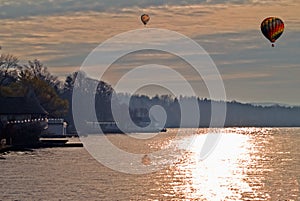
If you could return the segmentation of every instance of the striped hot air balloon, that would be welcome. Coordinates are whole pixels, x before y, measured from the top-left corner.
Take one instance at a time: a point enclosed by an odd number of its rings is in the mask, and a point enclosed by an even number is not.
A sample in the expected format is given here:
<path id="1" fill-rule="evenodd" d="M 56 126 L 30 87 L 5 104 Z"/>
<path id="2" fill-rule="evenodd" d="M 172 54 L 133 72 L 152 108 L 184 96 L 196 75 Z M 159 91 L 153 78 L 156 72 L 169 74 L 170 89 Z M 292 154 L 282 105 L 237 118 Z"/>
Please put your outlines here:
<path id="1" fill-rule="evenodd" d="M 274 44 L 277 39 L 281 36 L 284 30 L 284 24 L 282 20 L 276 17 L 269 17 L 265 19 L 264 19 L 261 24 L 261 30 L 264 36 L 272 43 L 272 47 L 274 47 Z"/>

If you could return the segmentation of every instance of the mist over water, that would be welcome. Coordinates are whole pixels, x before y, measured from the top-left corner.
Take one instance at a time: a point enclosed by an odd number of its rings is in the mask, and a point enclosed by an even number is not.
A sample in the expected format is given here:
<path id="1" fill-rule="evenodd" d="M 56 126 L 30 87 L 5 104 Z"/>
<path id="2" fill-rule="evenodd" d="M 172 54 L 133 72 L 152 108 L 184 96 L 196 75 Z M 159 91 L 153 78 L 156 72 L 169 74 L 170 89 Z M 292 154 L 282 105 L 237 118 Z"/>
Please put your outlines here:
<path id="1" fill-rule="evenodd" d="M 1 156 L 6 159 L 0 161 L 0 200 L 219 200 L 299 200 L 300 164 L 300 128 L 227 128 L 222 130 L 222 137 L 216 148 L 209 157 L 204 160 L 199 160 L 200 152 L 208 129 L 198 129 L 195 133 L 188 129 L 183 129 L 184 134 L 180 139 L 173 137 L 178 129 L 168 129 L 168 133 L 162 133 L 150 139 L 144 140 L 137 139 L 124 135 L 116 135 L 99 136 L 99 138 L 106 137 L 116 146 L 123 150 L 133 153 L 139 153 L 148 154 L 156 150 L 161 149 L 176 140 L 175 146 L 171 146 L 173 150 L 171 158 L 176 158 L 173 164 L 169 165 L 159 157 L 144 157 L 140 159 L 145 165 L 152 164 L 163 165 L 162 169 L 153 173 L 141 175 L 133 175 L 116 172 L 104 166 L 91 157 L 84 148 L 63 148 L 41 149 L 30 152 L 11 152 Z M 187 148 L 183 146 L 193 136 L 194 142 Z"/>

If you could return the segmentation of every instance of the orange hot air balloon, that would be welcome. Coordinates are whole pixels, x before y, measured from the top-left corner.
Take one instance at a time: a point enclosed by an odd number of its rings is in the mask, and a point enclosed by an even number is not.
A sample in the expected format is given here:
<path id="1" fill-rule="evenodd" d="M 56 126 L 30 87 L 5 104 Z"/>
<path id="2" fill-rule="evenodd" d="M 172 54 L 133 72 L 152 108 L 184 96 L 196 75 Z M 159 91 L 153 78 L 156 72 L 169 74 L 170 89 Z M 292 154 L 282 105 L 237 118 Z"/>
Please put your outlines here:
<path id="1" fill-rule="evenodd" d="M 261 30 L 264 36 L 272 43 L 272 47 L 274 47 L 274 44 L 277 39 L 281 36 L 284 30 L 284 24 L 282 20 L 276 17 L 269 17 L 265 19 L 264 19 L 262 23 L 261 24 Z"/>
<path id="2" fill-rule="evenodd" d="M 145 26 L 149 21 L 150 19 L 150 16 L 147 14 L 143 14 L 142 16 L 141 14 L 141 20 Z"/>

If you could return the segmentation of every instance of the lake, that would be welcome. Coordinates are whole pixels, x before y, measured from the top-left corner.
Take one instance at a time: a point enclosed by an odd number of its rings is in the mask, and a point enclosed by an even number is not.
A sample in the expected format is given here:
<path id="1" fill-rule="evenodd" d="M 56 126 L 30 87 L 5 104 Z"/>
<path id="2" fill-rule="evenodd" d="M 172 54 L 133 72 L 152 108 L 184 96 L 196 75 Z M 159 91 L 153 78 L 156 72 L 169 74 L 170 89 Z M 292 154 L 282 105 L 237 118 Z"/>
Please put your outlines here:
<path id="1" fill-rule="evenodd" d="M 0 200 L 209 200 L 273 200 L 300 200 L 300 128 L 226 128 L 217 130 L 222 134 L 217 145 L 208 157 L 202 160 L 199 157 L 200 151 L 209 129 L 170 129 L 165 133 L 161 133 L 153 137 L 149 134 L 139 134 L 139 139 L 120 134 L 108 135 L 97 135 L 92 137 L 100 141 L 107 140 L 114 146 L 126 153 L 131 153 L 140 158 L 140 167 L 151 168 L 145 175 L 138 171 L 138 165 L 126 158 L 117 157 L 113 151 L 103 149 L 101 156 L 111 157 L 111 163 L 101 164 L 101 157 L 96 159 L 91 156 L 93 150 L 87 146 L 89 152 L 84 148 L 51 148 L 20 152 L 12 152 L 1 155 L 0 166 Z M 109 168 L 121 169 L 123 172 L 116 171 Z M 137 174 L 126 174 L 135 170 Z M 169 152 L 159 152 L 167 148 Z"/>

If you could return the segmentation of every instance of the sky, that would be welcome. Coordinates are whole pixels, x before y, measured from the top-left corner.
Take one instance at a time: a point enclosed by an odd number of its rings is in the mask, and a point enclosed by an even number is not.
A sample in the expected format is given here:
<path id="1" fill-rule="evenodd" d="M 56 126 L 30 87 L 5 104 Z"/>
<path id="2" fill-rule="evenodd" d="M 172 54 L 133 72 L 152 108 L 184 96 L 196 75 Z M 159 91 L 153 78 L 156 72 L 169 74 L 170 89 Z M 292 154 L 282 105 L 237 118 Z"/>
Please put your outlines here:
<path id="1" fill-rule="evenodd" d="M 38 59 L 48 67 L 49 71 L 63 79 L 67 75 L 79 69 L 82 63 L 89 53 L 100 44 L 114 36 L 132 30 L 144 28 L 139 19 L 141 14 L 148 13 L 151 18 L 148 27 L 172 30 L 185 35 L 194 40 L 207 51 L 215 63 L 222 77 L 225 87 L 227 100 L 234 100 L 244 102 L 258 102 L 267 103 L 272 102 L 296 105 L 300 105 L 300 13 L 300 1 L 296 0 L 189 0 L 182 1 L 176 0 L 84 0 L 21 0 L 0 0 L 0 14 L 1 26 L 0 35 L 1 53 L 10 53 L 20 58 L 22 62 L 29 60 Z M 154 61 L 159 62 L 172 66 L 185 76 L 192 84 L 196 92 L 200 97 L 204 98 L 209 96 L 203 81 L 194 76 L 183 61 L 171 55 L 155 52 L 143 52 L 120 59 L 112 66 L 109 74 L 103 80 L 113 85 L 121 76 L 123 71 L 136 66 L 150 63 Z M 277 41 L 273 49 L 270 43 L 260 32 L 260 22 L 268 16 L 278 16 L 285 22 L 285 30 L 283 34 Z M 166 76 L 162 78 L 173 82 L 175 87 L 181 83 Z M 154 87 L 152 91 L 148 90 L 149 95 L 153 95 L 160 90 Z"/>

